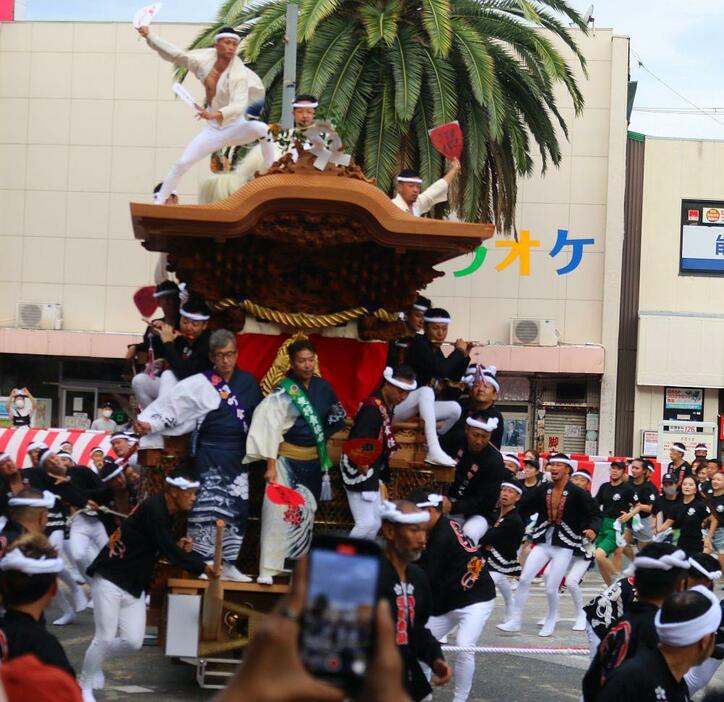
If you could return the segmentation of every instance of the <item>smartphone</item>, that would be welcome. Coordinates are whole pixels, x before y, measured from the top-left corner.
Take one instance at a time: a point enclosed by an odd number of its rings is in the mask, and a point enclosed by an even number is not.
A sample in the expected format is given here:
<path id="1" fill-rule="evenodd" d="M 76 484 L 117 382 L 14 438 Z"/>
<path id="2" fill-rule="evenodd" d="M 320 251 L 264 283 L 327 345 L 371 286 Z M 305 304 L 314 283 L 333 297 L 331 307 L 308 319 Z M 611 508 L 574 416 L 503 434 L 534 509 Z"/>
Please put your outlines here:
<path id="1" fill-rule="evenodd" d="M 378 587 L 381 553 L 379 546 L 373 541 L 343 537 L 320 535 L 313 540 L 309 558 L 309 571 L 306 600 L 300 628 L 300 654 L 305 667 L 316 677 L 346 690 L 354 690 L 361 684 L 367 671 L 373 648 L 375 610 L 378 599 Z"/>

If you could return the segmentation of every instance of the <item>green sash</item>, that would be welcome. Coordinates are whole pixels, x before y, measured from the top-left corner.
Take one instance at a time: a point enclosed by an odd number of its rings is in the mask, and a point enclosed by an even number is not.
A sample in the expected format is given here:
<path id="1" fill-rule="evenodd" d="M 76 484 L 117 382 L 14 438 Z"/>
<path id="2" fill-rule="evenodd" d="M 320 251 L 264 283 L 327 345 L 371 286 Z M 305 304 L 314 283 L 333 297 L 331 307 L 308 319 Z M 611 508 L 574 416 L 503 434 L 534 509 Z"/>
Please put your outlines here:
<path id="1" fill-rule="evenodd" d="M 321 421 L 315 409 L 301 385 L 289 377 L 285 377 L 280 381 L 279 386 L 285 390 L 313 433 L 317 447 L 322 472 L 326 473 L 333 463 L 327 452 L 326 439 Z"/>

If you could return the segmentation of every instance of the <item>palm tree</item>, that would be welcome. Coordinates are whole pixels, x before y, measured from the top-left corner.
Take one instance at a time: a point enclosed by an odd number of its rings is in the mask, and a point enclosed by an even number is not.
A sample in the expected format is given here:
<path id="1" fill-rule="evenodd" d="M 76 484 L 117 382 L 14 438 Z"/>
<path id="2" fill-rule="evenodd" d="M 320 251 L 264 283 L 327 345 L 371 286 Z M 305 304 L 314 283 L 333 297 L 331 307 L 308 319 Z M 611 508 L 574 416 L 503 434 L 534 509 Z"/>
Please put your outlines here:
<path id="1" fill-rule="evenodd" d="M 537 145 L 543 173 L 549 164 L 558 165 L 562 157 L 554 123 L 568 136 L 553 90 L 558 82 L 565 86 L 577 115 L 583 109 L 583 99 L 572 70 L 553 41 L 564 42 L 585 71 L 585 59 L 564 21 L 586 32 L 586 24 L 566 0 L 299 0 L 298 43 L 298 90 L 320 96 L 320 113 L 333 119 L 358 164 L 388 192 L 400 167 L 417 167 L 427 184 L 443 174 L 443 158 L 430 145 L 428 129 L 458 119 L 465 137 L 462 176 L 451 205 L 464 220 L 494 222 L 500 231 L 513 227 L 518 177 L 531 174 L 534 168 L 531 152 Z M 286 5 L 286 0 L 225 0 L 215 23 L 196 38 L 191 48 L 209 46 L 219 26 L 235 26 L 243 36 L 242 55 L 267 86 L 266 116 L 271 123 L 280 118 Z"/>

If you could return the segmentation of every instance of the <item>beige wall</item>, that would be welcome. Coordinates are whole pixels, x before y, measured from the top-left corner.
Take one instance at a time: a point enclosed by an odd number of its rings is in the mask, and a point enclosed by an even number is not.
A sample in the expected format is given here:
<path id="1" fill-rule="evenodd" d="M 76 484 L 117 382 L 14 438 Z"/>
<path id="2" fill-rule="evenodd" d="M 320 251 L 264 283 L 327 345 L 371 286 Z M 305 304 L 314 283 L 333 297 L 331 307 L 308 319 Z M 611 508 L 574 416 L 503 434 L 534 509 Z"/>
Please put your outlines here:
<path id="1" fill-rule="evenodd" d="M 637 371 L 638 385 L 675 385 L 719 388 L 724 386 L 724 276 L 679 276 L 681 200 L 685 198 L 722 199 L 721 178 L 721 164 L 724 159 L 724 142 L 647 138 L 645 155 L 640 292 L 639 353 Z"/>
<path id="2" fill-rule="evenodd" d="M 634 436 L 634 456 L 640 452 L 642 431 L 647 430 L 655 431 L 659 429 L 659 424 L 663 419 L 664 395 L 664 386 L 637 386 L 635 396 L 634 425 L 635 429 Z M 706 389 L 705 392 L 703 421 L 716 423 L 718 414 L 718 391 L 714 389 Z"/>
<path id="3" fill-rule="evenodd" d="M 622 228 L 626 122 L 625 116 L 628 67 L 628 39 L 614 36 L 612 30 L 596 30 L 595 34 L 580 41 L 588 62 L 588 80 L 576 69 L 586 103 L 583 115 L 576 119 L 570 100 L 562 90 L 558 90 L 563 115 L 568 125 L 570 140 L 561 135 L 562 163 L 541 178 L 538 159 L 535 175 L 520 182 L 517 228 L 530 230 L 532 239 L 540 240 L 540 248 L 532 250 L 530 276 L 519 276 L 517 262 L 500 272 L 494 269 L 506 256 L 508 250 L 495 247 L 494 240 L 487 243 L 488 255 L 483 267 L 471 276 L 459 278 L 448 275 L 435 282 L 428 290 L 434 302 L 449 309 L 453 315 L 452 335 L 506 345 L 509 341 L 509 320 L 515 316 L 554 319 L 564 344 L 605 343 L 603 327 L 605 284 L 613 284 L 616 299 L 610 315 L 617 330 L 620 253 L 607 263 L 605 250 L 611 245 L 619 253 Z M 568 229 L 570 238 L 595 238 L 595 245 L 586 247 L 582 263 L 574 272 L 560 277 L 554 272 L 568 261 L 568 247 L 556 258 L 549 257 L 559 228 Z M 463 257 L 440 267 L 447 273 L 463 268 L 471 257 Z"/>
<path id="4" fill-rule="evenodd" d="M 149 192 L 198 128 L 187 107 L 171 96 L 171 66 L 159 59 L 126 23 L 18 23 L 0 24 L 0 232 L 4 254 L 0 260 L 0 325 L 13 323 L 16 301 L 62 302 L 65 329 L 116 332 L 138 331 L 141 325 L 130 297 L 137 287 L 151 282 L 154 259 L 133 240 L 127 202 L 150 199 Z M 575 119 L 570 103 L 561 90 L 562 112 L 569 125 L 570 141 L 562 137 L 563 163 L 544 178 L 537 175 L 521 182 L 518 224 L 542 243 L 532 254 L 530 277 L 519 277 L 516 264 L 501 272 L 493 270 L 506 253 L 489 244 L 488 260 L 476 275 L 457 279 L 449 274 L 429 289 L 436 302 L 450 309 L 454 316 L 453 334 L 495 343 L 508 343 L 508 319 L 517 316 L 553 318 L 564 343 L 604 343 L 604 279 L 608 277 L 618 291 L 617 261 L 608 276 L 607 247 L 620 231 L 618 209 L 622 206 L 623 190 L 616 184 L 617 160 L 623 159 L 622 137 L 625 133 L 626 40 L 613 37 L 611 30 L 600 30 L 581 42 L 588 60 L 589 81 L 577 71 L 586 100 L 585 115 Z M 558 228 L 568 228 L 574 237 L 595 237 L 578 270 L 561 278 L 554 272 L 568 257 L 549 257 Z M 183 46 L 197 33 L 197 26 L 162 24 L 158 29 L 165 38 Z M 184 178 L 179 195 L 186 200 L 194 200 L 203 164 Z M 442 267 L 448 274 L 466 264 L 465 258 Z M 193 93 L 201 93 L 196 81 L 188 82 Z"/>
<path id="5" fill-rule="evenodd" d="M 65 329 L 114 332 L 135 332 L 143 327 L 130 297 L 137 288 L 151 283 L 155 259 L 132 238 L 128 201 L 149 201 L 152 189 L 198 128 L 188 108 L 173 97 L 171 65 L 160 60 L 134 32 L 129 23 L 15 23 L 0 24 L 0 291 L 0 326 L 14 323 L 16 301 L 62 302 Z M 163 25 L 163 36 L 183 46 L 198 32 L 193 25 Z M 179 196 L 194 202 L 201 166 L 184 177 Z"/>

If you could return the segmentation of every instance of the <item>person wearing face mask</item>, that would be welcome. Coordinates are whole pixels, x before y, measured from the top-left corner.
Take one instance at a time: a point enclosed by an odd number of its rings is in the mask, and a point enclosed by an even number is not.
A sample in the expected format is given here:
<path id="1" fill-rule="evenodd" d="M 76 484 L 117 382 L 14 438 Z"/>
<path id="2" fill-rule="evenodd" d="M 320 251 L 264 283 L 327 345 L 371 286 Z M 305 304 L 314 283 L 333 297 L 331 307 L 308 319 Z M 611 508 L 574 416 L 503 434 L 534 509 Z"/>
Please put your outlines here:
<path id="1" fill-rule="evenodd" d="M 99 411 L 100 416 L 93 421 L 91 425 L 91 430 L 111 432 L 115 432 L 117 428 L 116 422 L 111 418 L 113 413 L 113 405 L 109 402 L 105 402 L 101 407 Z"/>
<path id="2" fill-rule="evenodd" d="M 672 529 L 667 534 L 660 526 L 673 517 L 679 504 L 679 489 L 676 483 L 676 479 L 671 473 L 667 473 L 662 476 L 661 485 L 661 495 L 656 498 L 652 511 L 652 513 L 655 518 L 655 527 L 653 533 L 658 535 L 657 542 L 675 543 L 675 539 L 678 538 L 678 533 Z"/>
<path id="3" fill-rule="evenodd" d="M 7 410 L 8 414 L 11 419 L 13 427 L 28 427 L 32 426 L 32 418 L 36 409 L 36 403 L 35 399 L 26 386 L 25 388 L 13 388 L 7 402 Z"/>
<path id="4" fill-rule="evenodd" d="M 681 500 L 674 512 L 656 531 L 662 532 L 673 526 L 679 530 L 678 546 L 690 555 L 704 550 L 704 540 L 702 536 L 702 527 L 711 519 L 711 512 L 704 502 L 698 496 L 697 484 L 692 476 L 686 476 L 681 483 Z"/>

